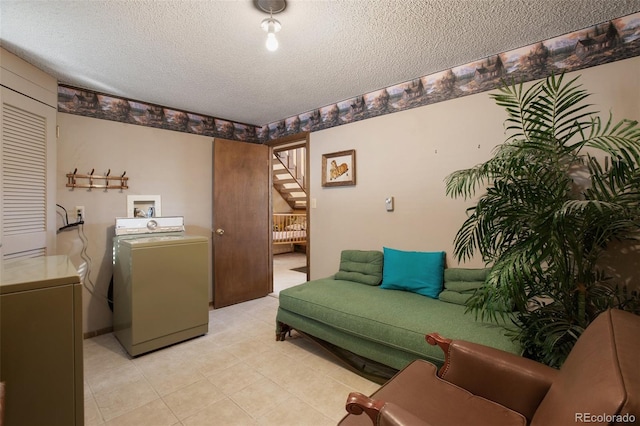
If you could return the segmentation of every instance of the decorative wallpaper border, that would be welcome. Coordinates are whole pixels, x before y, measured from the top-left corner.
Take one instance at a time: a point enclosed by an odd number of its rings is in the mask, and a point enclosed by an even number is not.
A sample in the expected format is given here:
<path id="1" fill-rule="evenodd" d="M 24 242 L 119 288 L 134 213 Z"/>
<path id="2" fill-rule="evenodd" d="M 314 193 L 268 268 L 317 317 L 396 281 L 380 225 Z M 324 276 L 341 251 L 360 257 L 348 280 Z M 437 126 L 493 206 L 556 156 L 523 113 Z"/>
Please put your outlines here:
<path id="1" fill-rule="evenodd" d="M 388 87 L 316 109 L 262 126 L 239 123 L 100 93 L 61 84 L 58 88 L 58 111 L 102 119 L 228 139 L 259 143 L 305 131 L 312 132 L 379 116 L 496 89 L 504 79 L 527 82 L 544 78 L 553 73 L 568 72 L 626 59 L 640 55 L 640 11 L 633 14 L 554 38 Z"/>
<path id="2" fill-rule="evenodd" d="M 526 82 L 545 78 L 552 73 L 569 72 L 633 57 L 640 55 L 640 16 L 639 12 L 568 34 L 480 60 L 375 91 L 265 125 L 259 129 L 258 137 L 261 142 L 305 131 L 312 132 L 379 116 L 495 89 L 499 86 L 502 79 Z"/>
<path id="3" fill-rule="evenodd" d="M 58 85 L 58 111 L 79 115 L 120 122 L 196 134 L 204 136 L 216 137 L 234 140 L 253 142 L 259 142 L 256 134 L 257 126 L 234 122 L 214 117 L 196 114 L 152 104 L 122 98 L 64 85 Z"/>

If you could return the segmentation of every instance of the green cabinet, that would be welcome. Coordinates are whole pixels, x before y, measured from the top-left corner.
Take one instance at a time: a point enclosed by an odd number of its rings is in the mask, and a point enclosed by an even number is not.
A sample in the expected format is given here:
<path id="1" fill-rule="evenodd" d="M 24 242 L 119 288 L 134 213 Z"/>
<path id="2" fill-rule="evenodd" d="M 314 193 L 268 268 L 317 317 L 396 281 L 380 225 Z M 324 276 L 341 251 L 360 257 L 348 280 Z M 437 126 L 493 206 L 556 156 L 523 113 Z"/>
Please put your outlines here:
<path id="1" fill-rule="evenodd" d="M 82 330 L 82 287 L 75 268 L 66 256 L 46 256 L 30 259 L 3 261 L 0 282 L 0 379 L 5 385 L 5 398 L 4 421 L 7 426 L 33 425 L 60 426 L 82 425 L 84 421 Z"/>

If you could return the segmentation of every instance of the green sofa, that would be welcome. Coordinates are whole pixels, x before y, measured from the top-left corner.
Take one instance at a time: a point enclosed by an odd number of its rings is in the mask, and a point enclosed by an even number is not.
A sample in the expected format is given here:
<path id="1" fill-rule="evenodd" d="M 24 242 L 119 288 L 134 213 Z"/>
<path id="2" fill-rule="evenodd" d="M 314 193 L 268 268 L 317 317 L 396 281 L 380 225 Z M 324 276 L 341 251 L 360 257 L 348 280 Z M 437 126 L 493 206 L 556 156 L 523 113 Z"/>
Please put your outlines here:
<path id="1" fill-rule="evenodd" d="M 437 299 L 408 291 L 384 289 L 382 285 L 383 253 L 376 251 L 344 250 L 341 256 L 340 271 L 331 277 L 309 281 L 280 292 L 276 324 L 276 338 L 283 341 L 287 332 L 294 329 L 306 335 L 365 359 L 399 370 L 415 359 L 423 359 L 440 366 L 444 361 L 444 355 L 440 349 L 425 342 L 425 334 L 437 332 L 448 338 L 465 340 L 494 347 L 519 355 L 523 351 L 512 339 L 503 325 L 476 320 L 474 314 L 465 312 L 464 302 L 485 279 L 487 270 L 454 268 L 444 269 L 443 274 L 444 285 Z"/>

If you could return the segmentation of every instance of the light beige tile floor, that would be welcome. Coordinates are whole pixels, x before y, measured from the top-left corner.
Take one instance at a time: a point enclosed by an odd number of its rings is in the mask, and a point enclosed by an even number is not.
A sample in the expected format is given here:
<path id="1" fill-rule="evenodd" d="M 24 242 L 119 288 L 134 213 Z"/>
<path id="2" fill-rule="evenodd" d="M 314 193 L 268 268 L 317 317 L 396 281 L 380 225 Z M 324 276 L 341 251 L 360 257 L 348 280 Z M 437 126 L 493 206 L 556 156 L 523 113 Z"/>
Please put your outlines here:
<path id="1" fill-rule="evenodd" d="M 306 254 L 302 253 L 294 252 L 275 255 L 273 257 L 273 294 L 278 295 L 280 291 L 295 285 L 303 283 L 306 281 L 306 273 L 297 272 L 292 269 L 295 268 L 306 266 Z"/>
<path id="2" fill-rule="evenodd" d="M 209 334 L 135 358 L 129 357 L 111 333 L 84 341 L 85 389 L 85 425 L 175 426 L 250 425 L 306 426 L 335 425 L 345 413 L 344 405 L 348 392 L 355 391 L 370 394 L 378 388 L 377 384 L 368 381 L 336 364 L 313 344 L 295 334 L 284 342 L 275 342 L 275 317 L 278 301 L 276 297 L 269 297 L 210 311 Z"/>

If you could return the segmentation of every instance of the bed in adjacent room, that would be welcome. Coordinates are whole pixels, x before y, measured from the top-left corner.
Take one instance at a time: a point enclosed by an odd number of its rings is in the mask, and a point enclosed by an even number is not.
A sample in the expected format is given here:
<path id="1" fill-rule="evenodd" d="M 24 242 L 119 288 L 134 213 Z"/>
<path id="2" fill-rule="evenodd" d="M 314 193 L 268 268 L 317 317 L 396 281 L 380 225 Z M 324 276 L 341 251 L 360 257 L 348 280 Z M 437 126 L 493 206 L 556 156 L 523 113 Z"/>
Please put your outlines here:
<path id="1" fill-rule="evenodd" d="M 295 247 L 306 247 L 307 233 L 306 213 L 273 213 L 273 253 L 277 254 L 294 251 Z"/>

